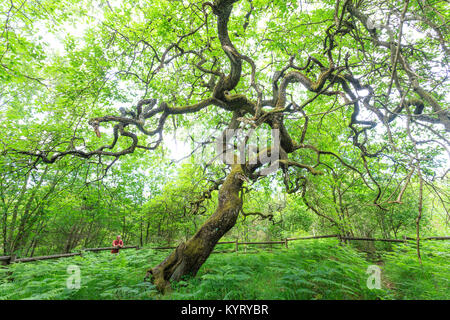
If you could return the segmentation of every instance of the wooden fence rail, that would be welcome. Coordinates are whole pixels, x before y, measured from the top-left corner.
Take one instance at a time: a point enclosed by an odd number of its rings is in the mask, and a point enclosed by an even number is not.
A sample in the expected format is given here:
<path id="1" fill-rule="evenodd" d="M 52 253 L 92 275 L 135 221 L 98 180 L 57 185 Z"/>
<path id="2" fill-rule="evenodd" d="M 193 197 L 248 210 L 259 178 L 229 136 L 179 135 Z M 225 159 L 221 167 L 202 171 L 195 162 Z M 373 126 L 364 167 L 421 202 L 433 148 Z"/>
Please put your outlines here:
<path id="1" fill-rule="evenodd" d="M 438 237 L 432 237 L 422 238 L 419 240 L 450 240 L 450 236 L 442 236 Z M 407 241 L 408 240 L 412 240 L 416 241 L 416 238 L 405 237 Z"/>
<path id="2" fill-rule="evenodd" d="M 41 256 L 25 258 L 16 259 L 15 255 L 11 256 L 0 256 L 0 265 L 7 265 L 12 263 L 23 262 L 32 262 L 36 261 L 54 259 L 70 257 L 77 256 L 82 256 L 84 252 L 90 252 L 88 251 L 94 252 L 110 250 L 114 249 L 114 247 L 105 247 L 101 248 L 87 248 L 83 249 L 79 252 L 74 253 L 54 254 L 56 255 Z M 139 246 L 125 246 L 120 250 L 127 249 L 139 249 Z"/>
<path id="3" fill-rule="evenodd" d="M 321 236 L 311 236 L 303 237 L 287 238 L 288 241 L 301 240 L 315 239 L 328 238 L 336 238 L 340 236 L 338 235 L 323 235 Z"/>
<path id="4" fill-rule="evenodd" d="M 82 251 L 92 251 L 90 252 L 105 251 L 115 249 L 114 247 L 104 247 L 102 248 L 90 248 L 82 249 Z M 120 250 L 127 249 L 139 249 L 139 246 L 125 246 L 120 249 Z"/>
<path id="5" fill-rule="evenodd" d="M 273 241 L 257 242 L 238 242 L 239 245 L 256 245 L 273 244 L 283 244 L 285 243 L 284 239 L 283 241 Z"/>
<path id="6" fill-rule="evenodd" d="M 73 253 L 61 254 L 45 256 L 32 257 L 28 258 L 15 259 L 14 261 L 15 263 L 20 262 L 30 262 L 44 260 L 55 259 L 69 257 L 77 256 L 81 256 L 82 255 L 81 251 L 80 253 Z"/>
<path id="7" fill-rule="evenodd" d="M 338 237 L 339 239 L 346 240 L 354 240 L 369 241 L 373 241 L 390 242 L 405 242 L 405 240 L 395 239 L 379 239 L 373 238 L 355 237 Z"/>
<path id="8" fill-rule="evenodd" d="M 352 241 L 373 241 L 390 242 L 405 243 L 408 241 L 416 241 L 416 238 L 404 237 L 401 239 L 385 239 L 361 237 L 349 237 L 337 235 L 332 235 L 311 236 L 303 237 L 286 238 L 281 241 L 270 241 L 250 242 L 226 241 L 217 243 L 218 245 L 225 244 L 235 244 L 235 250 L 220 251 L 216 251 L 213 253 L 238 252 L 239 248 L 239 245 L 259 245 L 280 244 L 284 244 L 287 249 L 288 247 L 288 242 L 291 241 L 316 239 L 329 238 L 337 238 L 341 240 Z M 104 247 L 102 248 L 87 248 L 80 250 L 82 252 L 51 255 L 16 259 L 15 255 L 9 256 L 0 256 L 0 265 L 5 265 L 20 262 L 30 262 L 44 260 L 78 256 L 82 256 L 83 252 L 95 252 L 115 249 L 112 247 Z M 437 237 L 432 237 L 422 238 L 419 240 L 450 240 L 450 236 L 441 236 Z M 149 249 L 159 250 L 174 249 L 177 246 L 167 246 L 163 247 L 153 247 Z M 135 249 L 140 250 L 139 246 L 125 246 L 120 250 L 127 249 Z"/>

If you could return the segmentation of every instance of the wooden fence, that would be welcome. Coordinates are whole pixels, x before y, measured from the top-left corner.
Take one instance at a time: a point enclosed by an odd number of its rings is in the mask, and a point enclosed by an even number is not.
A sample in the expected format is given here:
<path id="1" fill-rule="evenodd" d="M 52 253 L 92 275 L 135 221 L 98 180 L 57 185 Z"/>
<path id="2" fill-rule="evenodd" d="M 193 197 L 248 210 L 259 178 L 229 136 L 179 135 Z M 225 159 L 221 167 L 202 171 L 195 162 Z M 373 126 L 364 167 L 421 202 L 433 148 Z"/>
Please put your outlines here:
<path id="1" fill-rule="evenodd" d="M 15 255 L 9 256 L 0 256 L 0 265 L 5 265 L 13 263 L 22 262 L 31 262 L 36 261 L 53 259 L 69 257 L 78 256 L 82 256 L 84 252 L 90 252 L 88 251 L 94 252 L 110 250 L 114 249 L 114 247 L 104 247 L 102 248 L 87 248 L 83 249 L 79 252 L 75 253 L 55 254 L 56 255 L 41 256 L 17 259 Z M 127 249 L 139 249 L 139 246 L 125 246 L 120 250 Z"/>
<path id="2" fill-rule="evenodd" d="M 375 241 L 388 242 L 405 243 L 408 241 L 416 241 L 416 238 L 404 237 L 401 239 L 383 239 L 377 238 L 355 237 L 349 237 L 337 235 L 322 235 L 320 236 L 312 236 L 302 237 L 286 238 L 281 241 L 271 241 L 249 242 L 230 241 L 218 242 L 217 245 L 226 244 L 235 244 L 235 248 L 233 250 L 223 251 L 214 251 L 214 253 L 239 252 L 239 245 L 261 245 L 284 244 L 284 248 L 288 248 L 288 242 L 291 241 L 330 238 L 337 238 L 346 241 Z M 25 258 L 16 259 L 15 255 L 9 256 L 0 256 L 0 264 L 5 265 L 20 262 L 30 262 L 44 260 L 78 256 L 82 256 L 84 252 L 95 252 L 115 249 L 112 247 L 104 247 L 102 248 L 89 248 L 83 249 L 79 252 L 75 253 L 58 254 L 54 255 Z M 450 236 L 442 236 L 438 237 L 432 237 L 422 238 L 419 240 L 450 240 Z M 149 249 L 160 250 L 175 249 L 177 246 L 165 246 L 161 247 L 153 247 Z M 139 246 L 125 246 L 119 250 L 130 249 L 135 249 L 140 250 Z"/>

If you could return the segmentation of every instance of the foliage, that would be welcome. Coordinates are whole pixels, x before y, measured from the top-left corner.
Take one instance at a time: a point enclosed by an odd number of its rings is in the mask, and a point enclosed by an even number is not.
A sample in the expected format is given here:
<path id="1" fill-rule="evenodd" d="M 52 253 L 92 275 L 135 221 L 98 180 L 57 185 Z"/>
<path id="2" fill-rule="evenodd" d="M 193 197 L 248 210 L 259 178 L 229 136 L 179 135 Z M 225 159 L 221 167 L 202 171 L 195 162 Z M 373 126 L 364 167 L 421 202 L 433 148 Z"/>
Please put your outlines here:
<path id="1" fill-rule="evenodd" d="M 287 249 L 277 249 L 273 252 L 262 251 L 256 254 L 230 253 L 213 255 L 202 268 L 196 278 L 188 277 L 173 285 L 173 290 L 168 295 L 162 296 L 156 292 L 151 284 L 143 281 L 147 265 L 158 261 L 166 254 L 162 251 L 154 251 L 147 248 L 138 251 L 132 250 L 124 250 L 116 257 L 108 252 L 98 253 L 88 253 L 81 257 L 76 257 L 30 263 L 14 264 L 0 270 L 0 299 L 210 299 L 410 299 L 449 299 L 449 251 L 448 244 L 435 242 L 423 242 L 423 267 L 417 263 L 413 246 L 398 245 L 395 250 L 384 254 L 384 264 L 382 268 L 382 290 L 367 288 L 367 267 L 374 263 L 365 259 L 365 255 L 346 245 L 339 245 L 336 240 L 309 240 L 298 242 Z M 71 290 L 66 288 L 66 282 L 69 275 L 66 268 L 70 265 L 78 265 L 81 270 L 81 290 Z"/>
<path id="2" fill-rule="evenodd" d="M 115 300 L 128 299 L 153 299 L 154 288 L 151 284 L 143 281 L 145 273 L 144 269 L 149 260 L 161 256 L 149 250 L 136 251 L 132 249 L 122 251 L 117 257 L 109 252 L 97 253 L 87 253 L 80 257 L 67 258 L 63 259 L 42 261 L 34 263 L 13 264 L 6 269 L 1 269 L 0 299 L 30 299 L 34 300 L 75 299 L 111 299 Z M 66 283 L 69 276 L 66 269 L 70 265 L 75 265 L 79 267 L 81 272 L 81 289 L 68 289 Z"/>
<path id="3" fill-rule="evenodd" d="M 130 0 L 116 1 L 94 0 L 13 0 L 0 2 L 0 250 L 2 255 L 35 256 L 109 245 L 118 233 L 127 244 L 172 244 L 189 239 L 217 211 L 239 215 L 228 220 L 235 226 L 224 235 L 224 240 L 278 240 L 296 235 L 325 234 L 388 238 L 445 235 L 450 231 L 448 150 L 450 129 L 449 96 L 448 1 L 397 0 L 299 1 L 265 0 Z M 182 281 L 173 297 L 241 298 L 320 299 L 425 298 L 446 297 L 445 244 L 423 244 L 423 266 L 416 265 L 412 246 L 386 253 L 386 276 L 397 288 L 392 292 L 369 293 L 362 285 L 364 261 L 354 250 L 321 242 L 308 248 L 300 246 L 281 255 L 264 253 L 246 257 L 225 256 L 233 263 L 224 263 L 223 257 L 215 256 L 203 268 L 199 278 Z M 64 260 L 82 263 L 90 284 L 76 293 L 62 290 L 58 285 L 64 277 L 62 260 L 10 267 L 15 281 L 2 283 L 6 298 L 93 298 L 100 291 L 99 298 L 153 298 L 137 275 L 150 266 L 144 260 L 161 254 L 138 252 L 134 258 L 127 253 L 105 264 L 109 256 L 102 254 Z M 232 154 L 241 161 L 242 176 L 236 179 L 235 199 L 227 204 L 219 191 L 231 173 L 230 165 L 218 161 L 216 146 L 223 131 L 233 126 L 260 139 L 273 129 L 280 129 L 280 170 L 267 175 L 260 174 L 267 162 L 250 163 L 249 155 Z M 392 249 L 389 244 L 360 243 L 353 247 L 376 254 Z M 242 145 L 261 152 L 266 146 L 254 146 L 251 138 Z M 50 272 L 52 279 L 34 269 L 34 264 Z M 231 210 L 218 210 L 219 204 L 237 206 Z M 267 289 L 262 274 L 271 282 Z M 126 273 L 122 279 L 115 270 Z"/>
<path id="4" fill-rule="evenodd" d="M 311 240 L 296 244 L 287 250 L 276 249 L 273 253 L 263 252 L 245 255 L 239 254 L 213 255 L 202 268 L 198 277 L 177 284 L 173 293 L 167 297 L 170 299 L 377 299 L 386 297 L 384 290 L 370 291 L 366 285 L 366 272 L 369 262 L 365 261 L 362 254 L 349 247 L 339 245 L 337 241 Z"/>
<path id="5" fill-rule="evenodd" d="M 398 245 L 393 252 L 387 252 L 384 254 L 385 264 L 383 268 L 387 279 L 392 283 L 391 294 L 395 299 L 446 300 L 450 300 L 450 243 L 443 241 L 422 241 L 421 245 L 422 249 L 422 266 L 417 261 L 416 249 L 411 242 L 408 246 L 402 245 Z"/>

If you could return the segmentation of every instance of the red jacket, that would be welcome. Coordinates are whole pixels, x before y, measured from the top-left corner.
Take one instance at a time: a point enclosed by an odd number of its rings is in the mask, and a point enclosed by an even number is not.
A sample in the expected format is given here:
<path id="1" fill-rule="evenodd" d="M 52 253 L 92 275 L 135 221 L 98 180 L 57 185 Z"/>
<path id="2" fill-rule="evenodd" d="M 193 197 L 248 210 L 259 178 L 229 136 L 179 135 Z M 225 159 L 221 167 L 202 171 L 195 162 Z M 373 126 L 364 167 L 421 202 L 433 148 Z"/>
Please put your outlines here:
<path id="1" fill-rule="evenodd" d="M 123 246 L 123 241 L 121 240 L 117 240 L 117 239 L 113 241 L 112 245 L 115 246 Z M 113 249 L 112 248 L 111 253 L 117 253 L 119 252 L 119 248 L 115 249 Z"/>

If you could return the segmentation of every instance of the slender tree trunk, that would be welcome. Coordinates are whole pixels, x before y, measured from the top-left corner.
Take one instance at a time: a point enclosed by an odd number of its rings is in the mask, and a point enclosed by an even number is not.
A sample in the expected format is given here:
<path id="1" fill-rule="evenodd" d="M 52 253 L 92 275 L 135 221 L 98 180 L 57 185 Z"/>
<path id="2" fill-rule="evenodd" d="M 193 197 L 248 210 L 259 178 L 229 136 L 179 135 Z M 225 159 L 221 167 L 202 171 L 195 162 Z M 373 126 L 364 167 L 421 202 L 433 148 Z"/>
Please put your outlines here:
<path id="1" fill-rule="evenodd" d="M 14 248 L 13 245 L 15 231 L 16 227 L 16 223 L 18 215 L 19 207 L 21 206 L 22 202 L 27 190 L 27 187 L 30 176 L 30 171 L 29 171 L 26 176 L 24 182 L 13 209 L 11 221 L 8 227 L 9 231 L 9 233 L 8 238 L 6 242 L 7 244 L 7 248 L 6 253 L 13 253 Z"/>
<path id="2" fill-rule="evenodd" d="M 143 219 L 141 216 L 140 221 L 140 237 L 139 239 L 140 243 L 140 247 L 144 246 L 143 245 Z"/>
<path id="3" fill-rule="evenodd" d="M 122 237 L 125 241 L 126 233 L 126 217 L 124 212 L 123 221 L 122 233 Z"/>
<path id="4" fill-rule="evenodd" d="M 170 288 L 170 281 L 179 281 L 182 276 L 187 275 L 195 276 L 202 265 L 207 259 L 221 237 L 235 225 L 239 213 L 242 206 L 242 201 L 239 194 L 243 184 L 243 171 L 241 165 L 235 164 L 219 190 L 218 202 L 218 206 L 215 212 L 200 228 L 193 237 L 181 244 L 160 264 L 147 272 L 147 277 L 150 277 L 158 289 L 162 292 Z"/>
<path id="5" fill-rule="evenodd" d="M 33 244 L 32 249 L 30 256 L 31 257 L 35 256 L 34 255 L 35 250 L 37 246 L 38 240 L 39 239 L 35 239 Z"/>
<path id="6" fill-rule="evenodd" d="M 145 244 L 147 244 L 149 239 L 149 233 L 150 225 L 150 221 L 147 221 L 146 229 Z"/>

